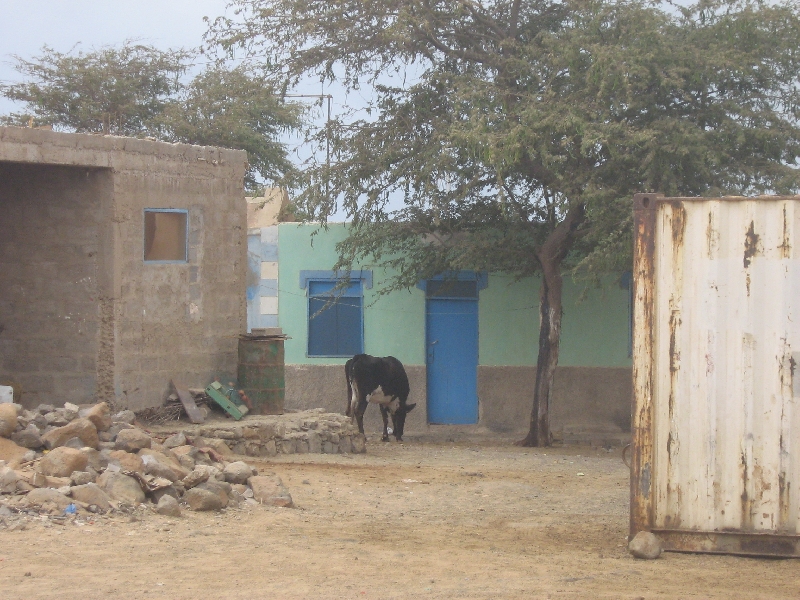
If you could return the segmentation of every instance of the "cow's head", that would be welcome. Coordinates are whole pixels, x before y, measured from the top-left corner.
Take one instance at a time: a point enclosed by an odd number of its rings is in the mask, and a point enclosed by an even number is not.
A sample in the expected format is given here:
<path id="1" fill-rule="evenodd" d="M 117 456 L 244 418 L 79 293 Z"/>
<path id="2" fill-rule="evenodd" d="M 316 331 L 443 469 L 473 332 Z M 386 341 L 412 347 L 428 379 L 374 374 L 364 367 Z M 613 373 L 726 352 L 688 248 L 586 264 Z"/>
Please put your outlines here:
<path id="1" fill-rule="evenodd" d="M 412 411 L 416 404 L 415 402 L 414 404 L 402 405 L 397 408 L 392 414 L 393 429 L 393 434 L 397 441 L 402 441 L 402 437 L 404 430 L 405 419 L 407 414 Z"/>

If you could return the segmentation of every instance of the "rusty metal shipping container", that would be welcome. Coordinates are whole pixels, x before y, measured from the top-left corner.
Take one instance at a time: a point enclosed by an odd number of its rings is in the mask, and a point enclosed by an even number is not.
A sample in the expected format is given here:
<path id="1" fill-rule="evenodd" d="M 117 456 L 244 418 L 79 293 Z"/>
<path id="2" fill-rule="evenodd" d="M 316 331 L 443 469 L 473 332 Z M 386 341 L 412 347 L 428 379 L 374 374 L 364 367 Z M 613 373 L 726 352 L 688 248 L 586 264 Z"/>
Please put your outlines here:
<path id="1" fill-rule="evenodd" d="M 651 193 L 635 196 L 634 313 L 634 384 L 631 495 L 631 536 L 643 529 L 658 534 L 669 550 L 800 557 L 800 266 L 800 197 L 665 198 Z"/>

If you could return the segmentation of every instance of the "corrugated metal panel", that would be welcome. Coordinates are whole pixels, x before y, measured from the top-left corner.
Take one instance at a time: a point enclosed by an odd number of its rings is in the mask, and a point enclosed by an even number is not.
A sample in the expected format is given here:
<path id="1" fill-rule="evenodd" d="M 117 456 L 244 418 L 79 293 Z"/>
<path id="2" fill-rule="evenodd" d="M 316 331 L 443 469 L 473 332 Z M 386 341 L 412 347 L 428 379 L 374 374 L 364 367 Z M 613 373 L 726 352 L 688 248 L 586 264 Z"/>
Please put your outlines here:
<path id="1" fill-rule="evenodd" d="M 634 442 L 631 531 L 646 529 L 660 532 L 671 550 L 797 555 L 800 548 L 800 407 L 795 406 L 800 384 L 793 381 L 800 355 L 800 197 L 686 199 L 641 195 L 636 197 L 637 233 L 635 270 Z"/>

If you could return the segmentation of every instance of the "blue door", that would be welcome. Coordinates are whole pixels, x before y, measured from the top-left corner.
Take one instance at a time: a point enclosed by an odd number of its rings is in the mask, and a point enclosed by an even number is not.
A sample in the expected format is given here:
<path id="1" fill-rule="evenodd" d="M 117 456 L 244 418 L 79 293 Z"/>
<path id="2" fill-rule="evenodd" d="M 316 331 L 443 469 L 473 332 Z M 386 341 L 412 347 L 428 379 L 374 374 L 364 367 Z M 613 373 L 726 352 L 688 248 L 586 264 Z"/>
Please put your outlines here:
<path id="1" fill-rule="evenodd" d="M 427 374 L 428 413 L 429 422 L 440 424 L 474 424 L 478 422 L 477 370 L 478 360 L 478 311 L 477 292 L 474 297 L 460 297 L 456 298 L 428 297 L 426 302 L 427 308 L 426 340 L 427 346 L 426 370 Z"/>

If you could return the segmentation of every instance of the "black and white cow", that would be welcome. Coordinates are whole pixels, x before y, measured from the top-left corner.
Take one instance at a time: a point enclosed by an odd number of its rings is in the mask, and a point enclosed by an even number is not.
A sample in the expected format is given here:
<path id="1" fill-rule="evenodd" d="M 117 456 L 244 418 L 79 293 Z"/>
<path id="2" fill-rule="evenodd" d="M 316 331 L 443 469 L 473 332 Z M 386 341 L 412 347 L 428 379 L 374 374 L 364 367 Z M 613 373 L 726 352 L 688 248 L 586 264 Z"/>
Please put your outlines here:
<path id="1" fill-rule="evenodd" d="M 394 357 L 375 357 L 359 353 L 347 361 L 345 368 L 348 392 L 348 399 L 345 415 L 355 417 L 360 432 L 364 434 L 363 417 L 368 401 L 379 404 L 384 426 L 382 440 L 388 442 L 388 414 L 392 415 L 393 433 L 397 441 L 402 441 L 406 416 L 417 404 L 406 404 L 410 389 L 407 376 L 402 363 Z M 382 390 L 384 397 L 373 399 L 372 395 L 379 386 Z"/>

